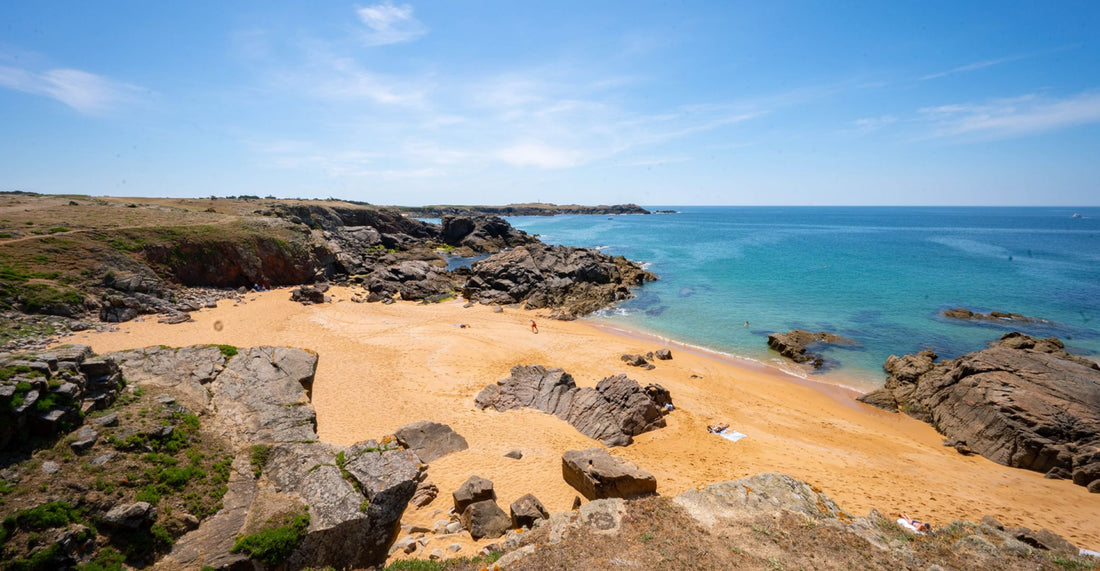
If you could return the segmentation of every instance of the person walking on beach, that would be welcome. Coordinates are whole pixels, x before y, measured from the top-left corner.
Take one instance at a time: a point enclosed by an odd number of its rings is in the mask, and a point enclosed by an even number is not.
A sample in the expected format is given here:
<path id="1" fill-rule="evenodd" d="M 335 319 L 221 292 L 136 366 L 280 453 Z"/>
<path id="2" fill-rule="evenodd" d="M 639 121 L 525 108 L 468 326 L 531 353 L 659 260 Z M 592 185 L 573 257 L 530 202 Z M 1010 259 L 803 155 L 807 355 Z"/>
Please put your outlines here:
<path id="1" fill-rule="evenodd" d="M 538 334 L 539 333 L 537 325 L 535 321 L 531 319 L 530 323 L 531 329 L 534 334 Z"/>

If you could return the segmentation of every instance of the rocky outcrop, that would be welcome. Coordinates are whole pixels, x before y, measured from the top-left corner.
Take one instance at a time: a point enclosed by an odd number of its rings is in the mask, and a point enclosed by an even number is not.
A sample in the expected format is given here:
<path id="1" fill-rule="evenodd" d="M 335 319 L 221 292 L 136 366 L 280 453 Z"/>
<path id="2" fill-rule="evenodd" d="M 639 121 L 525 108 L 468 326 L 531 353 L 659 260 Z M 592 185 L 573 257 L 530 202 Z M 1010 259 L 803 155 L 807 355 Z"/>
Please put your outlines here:
<path id="1" fill-rule="evenodd" d="M 997 311 L 993 311 L 987 314 L 977 313 L 965 308 L 945 309 L 941 315 L 950 318 L 964 320 L 971 320 L 1026 323 L 1043 323 L 1047 320 L 1027 316 L 1017 313 L 1012 313 Z"/>
<path id="2" fill-rule="evenodd" d="M 421 462 L 428 463 L 448 454 L 468 449 L 468 444 L 466 440 L 447 425 L 426 420 L 404 426 L 395 431 L 395 438 L 399 444 L 417 455 Z"/>
<path id="3" fill-rule="evenodd" d="M 611 456 L 606 450 L 599 448 L 569 451 L 562 455 L 562 470 L 565 481 L 589 500 L 609 498 L 632 498 L 656 493 L 657 485 L 655 477 L 642 469 L 632 462 Z"/>
<path id="4" fill-rule="evenodd" d="M 411 451 L 367 440 L 344 449 L 318 441 L 315 429 L 316 417 L 309 399 L 318 355 L 301 349 L 266 347 L 238 350 L 235 355 L 218 347 L 193 347 L 182 349 L 154 348 L 110 354 L 109 359 L 119 362 L 125 376 L 140 385 L 156 386 L 191 402 L 202 401 L 198 408 L 210 416 L 203 428 L 221 436 L 236 451 L 223 509 L 177 540 L 171 552 L 157 564 L 164 569 L 187 569 L 243 565 L 248 556 L 231 552 L 237 537 L 258 532 L 283 515 L 308 509 L 309 523 L 302 539 L 284 564 L 291 568 L 322 566 L 365 567 L 382 563 L 394 538 L 400 517 L 422 478 L 421 460 Z M 250 459 L 255 444 L 268 448 L 267 459 L 258 478 Z"/>
<path id="5" fill-rule="evenodd" d="M 899 410 L 930 423 L 951 440 L 1001 464 L 1044 472 L 1055 476 L 1069 474 L 1077 485 L 1088 486 L 1100 479 L 1100 364 L 1068 353 L 1059 339 L 1036 339 L 1020 333 L 1009 333 L 986 349 L 937 363 L 935 353 L 928 351 L 902 357 L 891 356 L 884 365 L 889 375 L 883 388 L 858 399 L 894 412 Z"/>
<path id="6" fill-rule="evenodd" d="M 116 362 L 110 359 L 95 358 L 89 346 L 71 345 L 56 348 L 52 350 L 6 358 L 0 362 L 0 452 L 36 444 L 39 438 L 50 438 L 79 426 L 85 413 L 106 408 L 113 403 L 124 384 L 122 375 Z M 74 442 L 76 451 L 82 451 L 96 440 L 89 435 L 84 438 L 78 437 Z"/>
<path id="7" fill-rule="evenodd" d="M 523 303 L 526 309 L 553 308 L 552 318 L 567 319 L 586 314 L 619 301 L 632 297 L 631 288 L 656 279 L 654 275 L 642 269 L 640 265 L 620 257 L 612 257 L 595 250 L 562 246 L 551 246 L 539 243 L 518 247 L 474 263 L 462 291 L 464 297 L 486 304 L 506 304 Z"/>
<path id="8" fill-rule="evenodd" d="M 816 370 L 824 365 L 824 358 L 810 352 L 810 348 L 824 344 L 831 344 L 847 346 L 859 345 L 855 341 L 838 335 L 826 332 L 812 332 L 801 330 L 792 330 L 785 333 L 773 333 L 768 336 L 767 342 L 770 347 L 778 352 L 783 356 L 797 363 L 810 363 Z"/>
<path id="9" fill-rule="evenodd" d="M 608 446 L 625 446 L 633 442 L 633 436 L 665 426 L 664 417 L 668 412 L 671 401 L 667 391 L 656 385 L 643 388 L 635 381 L 623 375 L 608 377 L 600 381 L 595 388 L 578 388 L 570 375 L 561 369 L 549 369 L 535 365 L 513 367 L 510 376 L 486 387 L 475 398 L 475 405 L 480 409 L 491 408 L 501 411 L 523 408 L 535 408 L 567 421 L 583 434 L 599 441 Z"/>
<path id="10" fill-rule="evenodd" d="M 496 495 L 491 481 L 477 476 L 471 476 L 461 487 L 452 494 L 455 513 L 460 515 L 461 528 L 467 530 L 475 540 L 485 537 L 495 538 L 503 534 L 511 526 L 511 518 L 496 504 Z"/>
<path id="11" fill-rule="evenodd" d="M 520 230 L 515 229 L 503 219 L 497 216 L 476 216 L 444 215 L 441 220 L 441 238 L 444 243 L 456 247 L 464 247 L 478 253 L 498 252 L 503 249 L 537 242 L 537 239 Z"/>
<path id="12" fill-rule="evenodd" d="M 815 486 L 780 474 L 760 474 L 746 479 L 712 484 L 669 498 L 654 496 L 634 500 L 604 499 L 591 501 L 572 511 L 551 514 L 549 520 L 530 530 L 512 530 L 492 549 L 506 552 L 496 563 L 503 569 L 557 568 L 567 561 L 570 568 L 602 568 L 610 565 L 627 568 L 659 567 L 673 560 L 672 567 L 700 567 L 710 569 L 953 569 L 1060 569 L 1068 567 L 1093 568 L 1097 561 L 1078 554 L 1077 548 L 1051 531 L 1007 527 L 988 515 L 978 523 L 958 521 L 937 525 L 932 534 L 915 535 L 873 509 L 866 517 L 852 517 Z M 674 540 L 651 541 L 666 534 L 673 534 Z M 652 564 L 664 557 L 664 564 Z"/>

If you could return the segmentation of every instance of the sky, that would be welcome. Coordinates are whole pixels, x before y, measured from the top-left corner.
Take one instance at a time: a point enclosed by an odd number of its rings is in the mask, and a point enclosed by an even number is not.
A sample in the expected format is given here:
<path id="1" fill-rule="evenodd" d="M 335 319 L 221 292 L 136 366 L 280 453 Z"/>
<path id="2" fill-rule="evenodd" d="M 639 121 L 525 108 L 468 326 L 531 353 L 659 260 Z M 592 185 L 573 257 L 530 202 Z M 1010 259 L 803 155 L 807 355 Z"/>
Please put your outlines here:
<path id="1" fill-rule="evenodd" d="M 57 194 L 194 197 L 244 195 L 351 199 L 376 204 L 634 203 L 650 205 L 1100 205 L 1100 1 L 1041 1 L 622 2 L 410 1 L 66 1 L 0 2 L 0 189 Z"/>

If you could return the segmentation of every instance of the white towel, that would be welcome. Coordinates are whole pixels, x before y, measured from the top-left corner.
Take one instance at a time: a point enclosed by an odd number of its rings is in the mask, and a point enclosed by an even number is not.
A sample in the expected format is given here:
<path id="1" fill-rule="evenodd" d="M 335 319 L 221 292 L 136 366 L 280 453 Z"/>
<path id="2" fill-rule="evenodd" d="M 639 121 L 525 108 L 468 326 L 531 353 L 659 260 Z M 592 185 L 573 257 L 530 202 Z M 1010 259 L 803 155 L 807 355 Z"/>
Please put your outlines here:
<path id="1" fill-rule="evenodd" d="M 718 434 L 722 437 L 732 442 L 735 442 L 747 436 L 748 435 L 729 429 L 727 429 Z"/>
<path id="2" fill-rule="evenodd" d="M 910 531 L 914 533 L 923 535 L 923 532 L 919 531 L 911 522 L 903 518 L 899 518 L 897 521 L 898 524 Z"/>

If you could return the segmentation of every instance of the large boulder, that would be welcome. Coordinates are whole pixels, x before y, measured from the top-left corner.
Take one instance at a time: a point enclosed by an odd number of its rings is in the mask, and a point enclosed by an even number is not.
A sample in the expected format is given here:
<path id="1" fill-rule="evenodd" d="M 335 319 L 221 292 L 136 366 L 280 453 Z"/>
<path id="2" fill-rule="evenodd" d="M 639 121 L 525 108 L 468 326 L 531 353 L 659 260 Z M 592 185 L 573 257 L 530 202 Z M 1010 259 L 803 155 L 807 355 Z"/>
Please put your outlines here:
<path id="1" fill-rule="evenodd" d="M 656 478 L 632 462 L 613 457 L 600 447 L 591 449 L 568 451 L 562 455 L 562 470 L 564 480 L 588 499 L 621 498 L 625 499 L 657 493 Z"/>
<path id="2" fill-rule="evenodd" d="M 475 541 L 483 538 L 496 538 L 504 534 L 511 526 L 511 519 L 497 504 L 495 500 L 484 500 L 469 504 L 464 510 L 460 517 L 462 528 L 467 530 Z"/>
<path id="3" fill-rule="evenodd" d="M 778 352 L 783 356 L 797 363 L 808 363 L 816 369 L 821 368 L 824 364 L 824 358 L 809 351 L 813 348 L 825 344 L 830 344 L 846 346 L 855 346 L 859 344 L 854 340 L 824 331 L 818 332 L 812 332 L 801 330 L 792 330 L 785 333 L 773 333 L 768 336 L 767 342 L 770 347 Z"/>
<path id="4" fill-rule="evenodd" d="M 538 522 L 549 518 L 549 514 L 541 502 L 534 495 L 529 493 L 522 496 L 513 502 L 510 506 L 510 513 L 512 524 L 517 528 L 533 528 Z"/>
<path id="5" fill-rule="evenodd" d="M 537 242 L 537 239 L 523 231 L 515 229 L 503 219 L 497 216 L 444 215 L 441 220 L 442 227 L 441 234 L 444 243 L 457 247 L 468 247 L 474 251 L 483 253 L 498 252 L 507 247 L 513 247 Z"/>
<path id="6" fill-rule="evenodd" d="M 522 303 L 528 309 L 555 308 L 552 317 L 566 319 L 586 314 L 632 296 L 630 289 L 657 278 L 639 265 L 620 257 L 612 257 L 595 250 L 590 249 L 532 243 L 499 253 L 474 263 L 462 291 L 464 297 L 480 302 L 505 304 Z"/>
<path id="7" fill-rule="evenodd" d="M 475 475 L 468 478 L 457 490 L 452 493 L 455 513 L 462 514 L 468 505 L 478 502 L 490 500 L 495 501 L 496 497 L 492 481 Z"/>
<path id="8" fill-rule="evenodd" d="M 419 457 L 422 462 L 427 463 L 451 453 L 468 449 L 468 442 L 447 425 L 426 420 L 400 427 L 394 434 L 399 444 L 412 451 Z"/>
<path id="9" fill-rule="evenodd" d="M 1001 464 L 1044 472 L 1069 473 L 1078 485 L 1087 486 L 1100 478 L 1100 364 L 1068 353 L 1059 339 L 1036 339 L 1020 333 L 1009 333 L 985 349 L 947 361 L 935 362 L 936 355 L 928 351 L 899 358 L 891 356 L 884 365 L 890 376 L 882 389 L 859 398 L 863 402 L 894 411 L 899 410 L 930 423 L 951 440 L 964 443 L 973 451 Z"/>
<path id="10" fill-rule="evenodd" d="M 482 409 L 491 408 L 501 411 L 530 407 L 552 414 L 570 423 L 580 432 L 609 446 L 624 446 L 633 442 L 633 436 L 665 426 L 665 416 L 670 408 L 671 400 L 666 390 L 655 385 L 644 389 L 635 381 L 623 375 L 608 377 L 600 381 L 595 388 L 578 388 L 570 375 L 561 369 L 549 369 L 536 365 L 513 367 L 510 376 L 486 387 L 475 397 L 475 405 Z"/>

